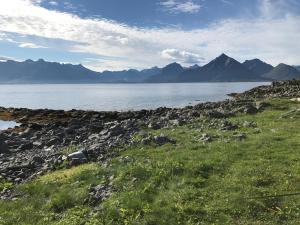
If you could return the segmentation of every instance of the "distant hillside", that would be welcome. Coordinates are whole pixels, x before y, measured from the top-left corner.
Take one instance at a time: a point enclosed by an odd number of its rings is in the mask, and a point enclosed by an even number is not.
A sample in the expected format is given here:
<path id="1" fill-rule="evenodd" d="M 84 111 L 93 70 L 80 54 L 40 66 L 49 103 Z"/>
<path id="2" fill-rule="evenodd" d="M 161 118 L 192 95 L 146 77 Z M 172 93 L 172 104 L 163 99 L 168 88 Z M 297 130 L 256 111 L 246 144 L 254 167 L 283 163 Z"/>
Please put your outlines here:
<path id="1" fill-rule="evenodd" d="M 183 67 L 177 63 L 172 63 L 162 68 L 155 67 L 139 71 L 134 69 L 119 71 L 112 71 L 96 72 L 88 69 L 81 65 L 64 64 L 53 62 L 47 62 L 42 59 L 37 61 L 27 60 L 23 62 L 19 62 L 11 60 L 5 61 L 0 61 L 0 83 L 4 84 L 25 83 L 149 83 L 186 82 L 232 82 L 253 81 L 284 80 L 296 78 L 300 78 L 299 71 L 300 67 L 281 64 L 274 68 L 270 65 L 258 59 L 246 60 L 243 64 L 225 54 L 224 53 L 207 64 L 202 66 L 196 65 L 189 67 Z"/>
<path id="2" fill-rule="evenodd" d="M 201 67 L 194 70 L 189 71 L 185 71 L 184 73 L 179 76 L 179 80 L 185 82 L 221 82 L 244 81 L 256 81 L 262 79 L 246 68 L 244 65 L 232 58 L 231 58 L 224 54 L 223 54 L 218 57 L 209 63 Z"/>
<path id="3" fill-rule="evenodd" d="M 138 70 L 134 70 L 114 71 L 105 71 L 101 73 L 99 73 L 100 77 L 99 76 L 100 82 L 107 83 L 117 83 L 115 82 L 124 83 L 139 83 L 144 81 L 150 77 L 156 75 L 160 73 L 161 69 L 157 67 L 152 68 L 139 71 Z"/>
<path id="4" fill-rule="evenodd" d="M 151 82 L 155 83 L 159 82 L 163 83 L 170 82 L 176 82 L 176 77 L 184 71 L 184 69 L 180 64 L 176 63 L 172 63 L 161 69 L 160 73 L 159 73 L 156 75 L 149 77 L 151 78 L 146 79 L 147 82 Z"/>
<path id="5" fill-rule="evenodd" d="M 243 64 L 245 67 L 255 74 L 259 76 L 260 76 L 269 72 L 274 68 L 273 66 L 262 61 L 258 59 L 255 59 L 251 60 L 246 60 Z"/>
<path id="6" fill-rule="evenodd" d="M 23 62 L 18 62 L 10 60 L 6 62 L 0 62 L 0 82 L 3 83 L 93 83 L 98 81 L 99 74 L 86 68 L 81 65 L 62 64 L 54 62 L 47 62 L 41 59 L 37 61 L 27 60 Z"/>
<path id="7" fill-rule="evenodd" d="M 300 73 L 298 70 L 291 66 L 281 63 L 272 70 L 269 72 L 263 75 L 263 77 L 272 80 L 287 80 L 296 79 L 300 79 Z"/>
<path id="8" fill-rule="evenodd" d="M 299 71 L 300 71 L 300 66 L 293 66 Z"/>

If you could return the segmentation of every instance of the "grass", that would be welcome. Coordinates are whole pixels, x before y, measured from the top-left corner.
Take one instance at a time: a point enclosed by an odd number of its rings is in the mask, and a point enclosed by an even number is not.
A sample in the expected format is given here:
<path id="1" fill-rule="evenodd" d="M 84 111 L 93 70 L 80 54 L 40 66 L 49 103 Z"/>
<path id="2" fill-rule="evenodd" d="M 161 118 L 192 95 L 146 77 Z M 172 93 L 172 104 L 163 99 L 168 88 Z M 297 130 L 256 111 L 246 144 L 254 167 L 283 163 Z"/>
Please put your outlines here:
<path id="1" fill-rule="evenodd" d="M 176 140 L 176 144 L 142 146 L 126 147 L 120 155 L 104 165 L 88 164 L 61 170 L 47 174 L 30 183 L 19 186 L 17 191 L 21 196 L 15 201 L 0 201 L 0 224 L 136 224 L 140 225 L 175 224 L 197 225 L 204 224 L 226 224 L 249 225 L 300 224 L 300 188 L 300 112 L 293 109 L 300 108 L 300 104 L 286 100 L 270 100 L 271 106 L 264 112 L 254 115 L 238 115 L 229 119 L 232 123 L 239 124 L 239 128 L 234 131 L 221 131 L 208 121 L 202 119 L 192 124 L 174 129 L 148 130 L 144 132 L 154 135 L 162 133 Z M 91 206 L 85 202 L 89 185 L 109 184 L 113 186 L 116 191 L 104 202 L 95 206 Z M 213 137 L 213 142 L 205 143 L 199 140 L 203 133 L 207 133 Z M 236 133 L 242 133 L 246 134 L 246 139 L 241 141 L 237 140 L 232 136 Z M 257 128 L 252 127 L 246 128 L 242 126 L 245 120 L 256 123 Z M 140 135 L 136 135 L 133 139 L 141 139 Z"/>

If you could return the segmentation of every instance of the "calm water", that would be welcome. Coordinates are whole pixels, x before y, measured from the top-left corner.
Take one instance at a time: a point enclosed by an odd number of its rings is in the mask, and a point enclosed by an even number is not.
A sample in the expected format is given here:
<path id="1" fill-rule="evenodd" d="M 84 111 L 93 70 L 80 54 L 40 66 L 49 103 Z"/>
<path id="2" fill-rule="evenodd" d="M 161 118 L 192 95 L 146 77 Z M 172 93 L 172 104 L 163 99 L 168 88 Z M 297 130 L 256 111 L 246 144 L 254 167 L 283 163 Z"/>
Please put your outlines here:
<path id="1" fill-rule="evenodd" d="M 227 98 L 226 94 L 234 92 L 241 92 L 252 88 L 256 86 L 268 84 L 259 82 L 255 83 L 179 83 L 173 84 L 69 84 L 33 85 L 0 85 L 0 106 L 9 107 L 21 107 L 37 109 L 38 108 L 61 109 L 67 110 L 74 109 L 94 110 L 107 111 L 116 110 L 120 111 L 127 110 L 151 109 L 163 106 L 172 107 L 183 107 L 189 105 L 207 101 L 216 101 L 223 100 Z"/>
<path id="2" fill-rule="evenodd" d="M 5 130 L 9 128 L 13 128 L 18 125 L 20 124 L 15 123 L 17 122 L 11 121 L 4 121 L 0 120 L 0 130 Z"/>

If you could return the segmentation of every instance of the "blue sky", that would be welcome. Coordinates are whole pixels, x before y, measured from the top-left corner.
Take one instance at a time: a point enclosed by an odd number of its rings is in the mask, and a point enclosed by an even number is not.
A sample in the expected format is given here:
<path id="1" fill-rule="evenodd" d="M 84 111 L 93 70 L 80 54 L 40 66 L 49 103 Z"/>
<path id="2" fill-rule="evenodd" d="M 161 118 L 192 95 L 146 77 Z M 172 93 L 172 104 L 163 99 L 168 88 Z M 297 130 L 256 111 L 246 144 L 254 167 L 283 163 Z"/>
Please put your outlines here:
<path id="1" fill-rule="evenodd" d="M 169 63 L 176 61 L 186 66 L 206 63 L 223 52 L 241 61 L 253 58 L 259 58 L 275 65 L 281 62 L 300 65 L 300 48 L 300 0 L 125 0 L 1 0 L 0 5 L 0 60 L 12 59 L 19 60 L 42 58 L 49 61 L 68 62 L 76 64 L 80 63 L 90 68 L 98 71 L 109 70 L 118 70 L 132 68 L 140 69 L 155 66 L 163 66 Z"/>

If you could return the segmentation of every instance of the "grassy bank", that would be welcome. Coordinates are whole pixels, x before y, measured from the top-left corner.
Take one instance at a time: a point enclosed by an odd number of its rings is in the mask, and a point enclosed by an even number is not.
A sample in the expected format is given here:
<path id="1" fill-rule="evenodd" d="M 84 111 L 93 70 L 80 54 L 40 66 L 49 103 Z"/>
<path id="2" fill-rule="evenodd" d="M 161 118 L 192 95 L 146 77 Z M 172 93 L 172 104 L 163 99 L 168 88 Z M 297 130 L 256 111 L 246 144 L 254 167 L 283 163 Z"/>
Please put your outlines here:
<path id="1" fill-rule="evenodd" d="M 142 131 L 154 135 L 163 134 L 175 140 L 177 144 L 169 144 L 161 146 L 151 145 L 141 145 L 122 149 L 120 156 L 103 165 L 93 164 L 87 164 L 46 174 L 30 183 L 19 186 L 17 190 L 19 197 L 11 201 L 0 201 L 0 224 L 147 224 L 151 225 L 164 224 L 190 224 L 300 224 L 300 184 L 300 112 L 296 110 L 300 108 L 300 104 L 286 100 L 272 100 L 269 107 L 264 112 L 254 115 L 238 115 L 228 119 L 231 123 L 239 125 L 236 130 L 221 131 L 218 126 L 224 122 L 219 120 L 200 119 L 193 124 L 171 129 L 152 130 Z M 85 201 L 88 195 L 88 189 L 91 184 L 96 185 L 102 184 L 111 187 L 113 193 L 101 203 L 92 205 Z M 209 142 L 202 142 L 201 137 L 204 133 L 213 139 Z M 8 182 L 0 181 L 0 187 L 9 186 Z M 142 139 L 141 135 L 137 135 L 134 139 Z"/>

